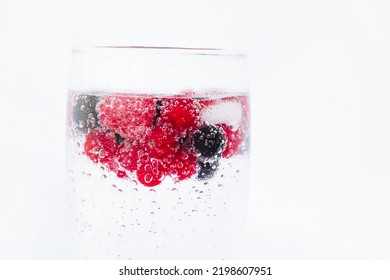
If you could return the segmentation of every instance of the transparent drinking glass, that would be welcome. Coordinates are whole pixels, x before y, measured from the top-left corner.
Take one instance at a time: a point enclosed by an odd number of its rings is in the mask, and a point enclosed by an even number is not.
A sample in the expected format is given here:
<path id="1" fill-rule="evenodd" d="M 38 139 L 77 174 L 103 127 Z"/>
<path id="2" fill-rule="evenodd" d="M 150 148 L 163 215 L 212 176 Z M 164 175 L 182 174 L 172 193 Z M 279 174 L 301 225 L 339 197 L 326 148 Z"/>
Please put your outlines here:
<path id="1" fill-rule="evenodd" d="M 73 49 L 69 89 L 67 117 L 67 166 L 72 233 L 72 256 L 76 258 L 99 259 L 212 259 L 240 258 L 243 245 L 242 232 L 245 220 L 249 177 L 249 167 L 250 115 L 247 64 L 245 52 L 219 49 L 149 47 L 88 47 Z"/>

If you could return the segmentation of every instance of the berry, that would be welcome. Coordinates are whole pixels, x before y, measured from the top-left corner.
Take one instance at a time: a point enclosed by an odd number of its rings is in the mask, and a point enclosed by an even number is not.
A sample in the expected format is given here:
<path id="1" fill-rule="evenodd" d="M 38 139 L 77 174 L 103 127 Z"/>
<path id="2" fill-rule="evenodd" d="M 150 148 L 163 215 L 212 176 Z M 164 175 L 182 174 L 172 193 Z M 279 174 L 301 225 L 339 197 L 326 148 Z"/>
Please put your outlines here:
<path id="1" fill-rule="evenodd" d="M 132 141 L 144 138 L 146 130 L 153 128 L 153 119 L 156 113 L 155 102 L 153 98 L 125 95 L 117 95 L 113 96 L 108 96 L 104 98 L 99 107 L 100 112 L 99 117 L 101 126 L 111 130 L 125 138 Z"/>
<path id="2" fill-rule="evenodd" d="M 213 100 L 202 100 L 201 104 L 202 106 L 201 117 L 204 122 L 214 124 L 221 128 L 224 133 L 226 142 L 222 155 L 225 158 L 229 158 L 238 153 L 239 153 L 242 148 L 245 148 L 245 136 L 248 132 L 249 128 L 249 101 L 248 97 L 244 95 L 239 96 L 223 97 L 224 98 Z"/>
<path id="3" fill-rule="evenodd" d="M 118 145 L 119 145 L 123 142 L 125 141 L 125 137 L 124 139 L 120 134 L 115 133 L 115 137 Z"/>
<path id="4" fill-rule="evenodd" d="M 148 136 L 146 140 L 147 144 L 145 147 L 145 151 L 151 159 L 153 159 L 159 163 L 159 170 L 166 175 L 169 175 L 178 180 L 184 180 L 196 173 L 196 157 L 194 151 L 190 147 L 190 141 L 188 136 L 184 138 L 178 138 L 175 132 L 168 129 L 168 127 L 164 125 L 163 127 L 155 127 Z"/>
<path id="5" fill-rule="evenodd" d="M 204 125 L 197 130 L 194 134 L 194 145 L 196 149 L 197 149 L 201 156 L 206 157 L 211 157 L 216 156 L 221 154 L 224 148 L 225 144 L 225 138 L 222 132 L 218 127 L 211 125 Z"/>
<path id="6" fill-rule="evenodd" d="M 163 126 L 157 127 L 151 130 L 150 134 L 147 136 L 146 141 L 147 142 L 146 149 L 150 154 L 150 156 L 159 159 L 164 159 L 173 157 L 177 152 L 179 148 L 179 143 L 178 138 L 175 133 L 164 124 Z"/>
<path id="7" fill-rule="evenodd" d="M 96 130 L 90 132 L 87 136 L 84 145 L 84 153 L 95 163 L 100 163 L 109 170 L 115 172 L 119 178 L 126 178 L 127 176 L 126 171 L 122 170 L 117 161 L 118 145 L 116 136 L 113 132 L 109 131 Z"/>
<path id="8" fill-rule="evenodd" d="M 166 98 L 162 100 L 162 104 L 160 113 L 160 117 L 156 121 L 156 126 L 165 125 L 173 129 L 178 137 L 184 137 L 195 130 L 199 124 L 200 120 L 199 113 L 200 108 L 198 103 L 191 98 L 185 97 L 175 98 Z"/>
<path id="9" fill-rule="evenodd" d="M 196 173 L 196 156 L 186 149 L 183 148 L 177 153 L 176 154 L 170 163 L 167 168 L 166 173 L 170 175 L 179 181 L 181 181 L 189 178 L 194 174 Z"/>
<path id="10" fill-rule="evenodd" d="M 137 165 L 139 156 L 142 154 L 142 149 L 140 145 L 134 141 L 135 142 L 131 143 L 129 141 L 125 141 L 120 144 L 120 145 L 118 149 L 118 161 L 123 168 L 130 171 L 134 171 L 137 170 Z"/>
<path id="11" fill-rule="evenodd" d="M 197 179 L 202 180 L 206 180 L 212 178 L 215 174 L 219 165 L 218 157 L 216 160 L 208 161 L 207 160 L 205 161 L 198 160 L 197 162 L 198 168 Z"/>
<path id="12" fill-rule="evenodd" d="M 76 98 L 76 103 L 73 108 L 73 120 L 76 125 L 76 129 L 84 133 L 86 133 L 99 127 L 99 122 L 96 110 L 96 106 L 99 100 L 98 96 L 88 95 L 78 95 Z"/>
<path id="13" fill-rule="evenodd" d="M 95 130 L 90 132 L 87 136 L 84 146 L 84 152 L 93 162 L 98 163 L 108 164 L 110 169 L 114 168 L 117 151 L 118 147 L 114 133 L 110 131 Z"/>
<path id="14" fill-rule="evenodd" d="M 164 174 L 162 170 L 163 169 L 161 161 L 153 158 L 145 157 L 145 159 L 140 159 L 138 168 L 136 172 L 137 177 L 140 183 L 148 187 L 152 187 L 157 185 L 160 184 L 164 177 Z"/>
<path id="15" fill-rule="evenodd" d="M 157 100 L 156 102 L 155 115 L 153 117 L 153 127 L 157 126 L 156 125 L 156 123 L 159 117 L 160 117 L 161 111 L 163 107 L 163 101 L 161 100 Z"/>
<path id="16" fill-rule="evenodd" d="M 234 130 L 233 130 L 232 126 L 229 126 L 225 124 L 218 125 L 222 128 L 225 133 L 226 137 L 226 146 L 222 153 L 222 157 L 225 158 L 229 158 L 236 154 L 240 151 L 244 137 L 244 133 L 242 129 L 241 128 Z"/>

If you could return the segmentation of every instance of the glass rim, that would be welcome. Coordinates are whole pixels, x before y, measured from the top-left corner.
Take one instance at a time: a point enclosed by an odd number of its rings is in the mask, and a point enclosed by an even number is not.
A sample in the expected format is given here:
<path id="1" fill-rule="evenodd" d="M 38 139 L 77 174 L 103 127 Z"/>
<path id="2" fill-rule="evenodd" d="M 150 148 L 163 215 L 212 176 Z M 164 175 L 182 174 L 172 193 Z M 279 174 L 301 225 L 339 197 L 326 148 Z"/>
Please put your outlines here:
<path id="1" fill-rule="evenodd" d="M 156 46 L 127 46 L 123 45 L 113 46 L 105 46 L 74 46 L 72 49 L 72 53 L 101 53 L 105 52 L 112 53 L 116 53 L 120 52 L 123 53 L 164 54 L 169 54 L 174 55 L 178 54 L 189 55 L 198 55 L 221 56 L 240 56 L 244 57 L 248 54 L 245 50 L 241 49 L 214 48 L 192 47 L 178 47 Z"/>

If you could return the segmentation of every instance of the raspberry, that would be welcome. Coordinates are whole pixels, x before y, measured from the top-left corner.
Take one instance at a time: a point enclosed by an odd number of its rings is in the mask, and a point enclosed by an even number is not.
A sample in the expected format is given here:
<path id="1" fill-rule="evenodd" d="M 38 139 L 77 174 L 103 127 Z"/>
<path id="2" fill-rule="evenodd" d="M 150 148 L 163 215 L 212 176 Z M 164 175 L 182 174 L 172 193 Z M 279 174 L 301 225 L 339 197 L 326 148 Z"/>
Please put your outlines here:
<path id="1" fill-rule="evenodd" d="M 144 159 L 140 159 L 138 168 L 136 172 L 137 177 L 140 183 L 141 183 L 145 186 L 150 187 L 156 186 L 156 185 L 160 184 L 164 177 L 164 174 L 162 170 L 163 169 L 161 161 L 154 158 L 145 157 Z"/>
<path id="2" fill-rule="evenodd" d="M 119 146 L 118 151 L 118 161 L 123 168 L 130 171 L 134 171 L 137 169 L 137 165 L 139 154 L 141 150 L 141 146 L 137 143 L 134 140 L 134 143 L 130 143 L 129 141 L 125 141 Z"/>
<path id="3" fill-rule="evenodd" d="M 106 96 L 99 106 L 100 112 L 99 116 L 100 120 L 100 124 L 104 127 L 112 130 L 129 140 L 138 140 L 144 137 L 146 130 L 153 127 L 153 119 L 156 113 L 155 101 L 153 98 L 143 97 L 135 97 L 128 95 L 117 95 L 113 96 Z"/>
<path id="4" fill-rule="evenodd" d="M 177 153 L 176 153 L 174 157 L 170 163 L 167 168 L 166 173 L 172 176 L 178 180 L 179 181 L 184 180 L 191 177 L 192 175 L 196 173 L 196 156 L 193 154 L 188 150 L 184 148 L 183 148 Z"/>
<path id="5" fill-rule="evenodd" d="M 154 128 L 149 136 L 148 135 L 145 151 L 148 156 L 157 163 L 158 169 L 163 174 L 171 176 L 178 180 L 183 180 L 192 176 L 196 171 L 196 157 L 190 148 L 189 137 L 183 138 L 178 138 L 176 134 L 171 130 L 164 126 L 165 129 L 158 127 Z M 157 174 L 157 179 L 161 175 Z"/>
<path id="6" fill-rule="evenodd" d="M 178 137 L 175 134 L 168 126 L 164 124 L 163 126 L 152 129 L 146 140 L 147 144 L 146 148 L 152 158 L 153 157 L 160 159 L 164 159 L 171 158 L 178 151 L 179 147 Z"/>
<path id="7" fill-rule="evenodd" d="M 95 130 L 89 133 L 84 144 L 84 151 L 87 156 L 95 163 L 100 163 L 104 166 L 109 170 L 115 172 L 119 178 L 126 178 L 127 176 L 126 171 L 122 170 L 118 163 L 117 159 L 118 147 L 118 135 L 110 131 Z"/>
<path id="8" fill-rule="evenodd" d="M 181 97 L 179 98 L 166 98 L 162 100 L 163 105 L 160 113 L 160 117 L 157 119 L 156 126 L 162 125 L 164 124 L 170 126 L 174 130 L 178 137 L 185 137 L 189 133 L 193 132 L 198 126 L 200 121 L 199 113 L 200 105 L 191 98 L 185 97 Z"/>
<path id="9" fill-rule="evenodd" d="M 240 151 L 241 145 L 243 141 L 244 137 L 244 133 L 241 128 L 237 129 L 238 130 L 233 130 L 232 126 L 229 126 L 225 124 L 219 124 L 218 126 L 222 128 L 225 133 L 226 139 L 226 146 L 222 153 L 222 157 L 225 158 L 229 158 L 236 154 Z"/>
<path id="10" fill-rule="evenodd" d="M 109 131 L 96 130 L 98 131 L 93 131 L 89 133 L 86 139 L 84 146 L 84 152 L 93 162 L 98 163 L 98 162 L 103 163 L 107 163 L 113 160 L 116 156 L 117 151 L 118 147 L 116 139 L 115 134 Z"/>

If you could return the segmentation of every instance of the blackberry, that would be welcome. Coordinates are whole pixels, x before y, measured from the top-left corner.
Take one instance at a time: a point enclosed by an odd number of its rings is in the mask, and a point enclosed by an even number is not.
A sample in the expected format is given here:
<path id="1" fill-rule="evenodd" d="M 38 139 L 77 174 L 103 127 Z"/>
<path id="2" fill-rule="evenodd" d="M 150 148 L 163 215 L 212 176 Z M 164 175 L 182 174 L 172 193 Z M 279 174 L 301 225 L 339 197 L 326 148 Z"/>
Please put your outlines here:
<path id="1" fill-rule="evenodd" d="M 118 146 L 123 142 L 126 140 L 126 139 L 119 134 L 117 133 L 115 133 L 116 143 L 117 141 Z"/>
<path id="2" fill-rule="evenodd" d="M 208 161 L 204 161 L 198 160 L 197 163 L 197 179 L 202 180 L 206 180 L 212 178 L 215 174 L 219 165 L 219 158 L 214 159 L 216 160 Z"/>
<path id="3" fill-rule="evenodd" d="M 225 138 L 223 133 L 220 129 L 215 126 L 211 125 L 204 125 L 197 130 L 194 134 L 194 145 L 196 149 L 197 149 L 201 156 L 208 158 L 221 155 L 223 150 L 225 146 Z"/>
<path id="4" fill-rule="evenodd" d="M 160 116 L 162 107 L 163 107 L 163 101 L 161 100 L 157 100 L 156 103 L 156 113 L 153 117 L 153 127 L 155 127 L 157 122 L 157 120 Z"/>
<path id="5" fill-rule="evenodd" d="M 88 95 L 78 95 L 76 103 L 73 109 L 73 119 L 76 125 L 76 129 L 84 133 L 87 133 L 99 127 L 99 122 L 97 113 L 96 106 L 99 100 L 98 96 Z"/>

